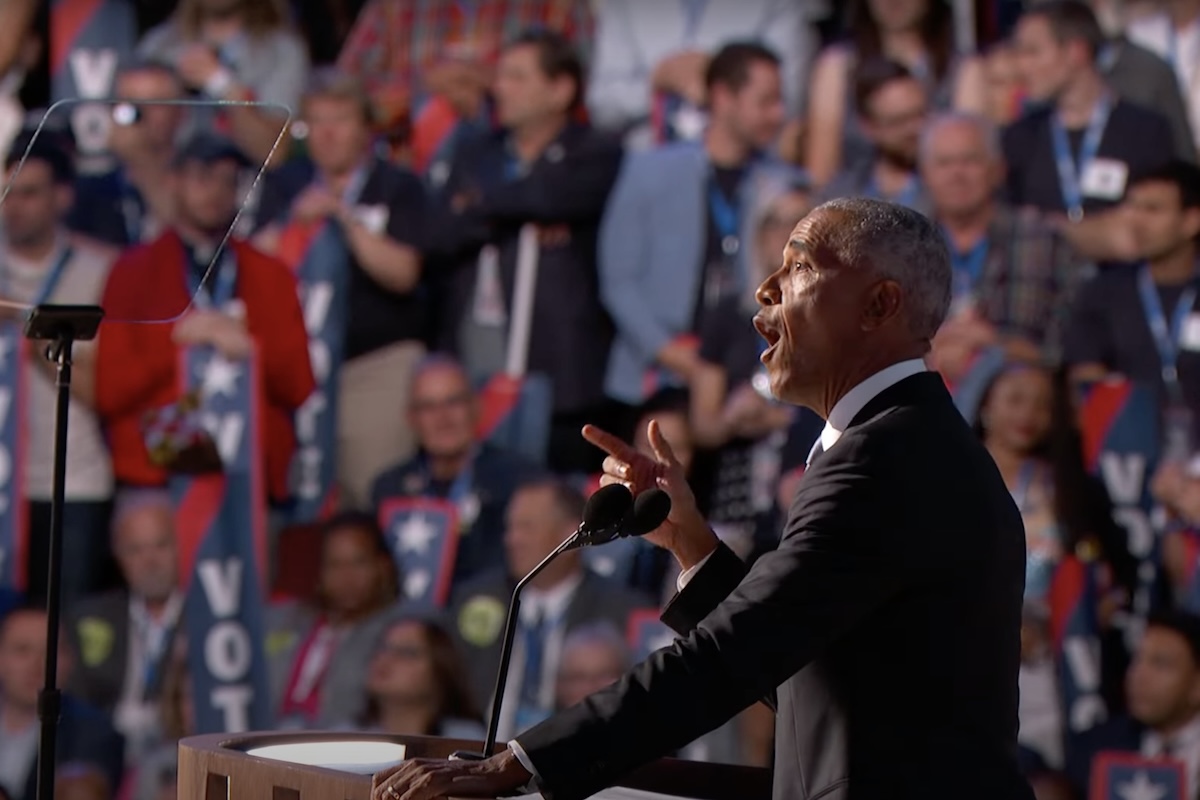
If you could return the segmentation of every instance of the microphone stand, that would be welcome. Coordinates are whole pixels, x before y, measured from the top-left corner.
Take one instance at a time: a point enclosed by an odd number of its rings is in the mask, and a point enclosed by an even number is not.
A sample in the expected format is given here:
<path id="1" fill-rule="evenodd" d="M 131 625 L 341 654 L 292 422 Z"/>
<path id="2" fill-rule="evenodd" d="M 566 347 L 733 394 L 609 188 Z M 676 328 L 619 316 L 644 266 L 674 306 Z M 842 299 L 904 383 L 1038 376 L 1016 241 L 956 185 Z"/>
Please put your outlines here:
<path id="1" fill-rule="evenodd" d="M 503 635 L 499 666 L 487 732 L 482 753 L 476 753 L 468 751 L 457 751 L 449 756 L 453 760 L 482 760 L 491 756 L 496 744 L 500 715 L 504 697 L 512 651 L 519 614 L 520 596 L 526 586 L 562 553 L 580 546 L 581 535 L 577 531 L 562 542 L 517 583 L 512 595 Z"/>
<path id="2" fill-rule="evenodd" d="M 92 340 L 95 336 L 104 313 L 99 306 L 41 305 L 34 307 L 25 321 L 24 338 L 51 342 L 44 353 L 56 366 L 56 393 L 53 472 L 47 574 L 47 646 L 43 687 L 38 698 L 40 733 L 37 766 L 36 800 L 53 800 L 56 765 L 57 730 L 61 714 L 61 692 L 57 686 L 61 607 L 61 582 L 68 422 L 71 396 L 72 351 L 75 342 Z"/>

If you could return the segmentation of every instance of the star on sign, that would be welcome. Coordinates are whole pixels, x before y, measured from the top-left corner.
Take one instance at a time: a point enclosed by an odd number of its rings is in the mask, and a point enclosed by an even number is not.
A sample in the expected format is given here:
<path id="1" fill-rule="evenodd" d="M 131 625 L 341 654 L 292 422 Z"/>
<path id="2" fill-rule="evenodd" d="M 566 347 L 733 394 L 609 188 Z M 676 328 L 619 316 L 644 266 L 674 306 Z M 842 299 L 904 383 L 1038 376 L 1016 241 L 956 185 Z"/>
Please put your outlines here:
<path id="1" fill-rule="evenodd" d="M 1153 782 L 1145 771 L 1138 771 L 1132 781 L 1117 786 L 1116 793 L 1124 800 L 1161 800 L 1167 795 L 1167 787 Z"/>
<path id="2" fill-rule="evenodd" d="M 428 571 L 422 569 L 409 572 L 404 579 L 404 593 L 407 598 L 417 598 L 422 597 L 427 593 L 432 581 Z"/>
<path id="3" fill-rule="evenodd" d="M 236 382 L 241 374 L 240 366 L 219 356 L 215 356 L 208 362 L 203 375 L 203 392 L 206 397 L 221 394 L 231 397 L 236 393 Z"/>
<path id="4" fill-rule="evenodd" d="M 437 529 L 422 515 L 418 514 L 410 517 L 399 529 L 397 545 L 400 553 L 406 552 L 425 553 L 433 540 L 437 537 Z"/>

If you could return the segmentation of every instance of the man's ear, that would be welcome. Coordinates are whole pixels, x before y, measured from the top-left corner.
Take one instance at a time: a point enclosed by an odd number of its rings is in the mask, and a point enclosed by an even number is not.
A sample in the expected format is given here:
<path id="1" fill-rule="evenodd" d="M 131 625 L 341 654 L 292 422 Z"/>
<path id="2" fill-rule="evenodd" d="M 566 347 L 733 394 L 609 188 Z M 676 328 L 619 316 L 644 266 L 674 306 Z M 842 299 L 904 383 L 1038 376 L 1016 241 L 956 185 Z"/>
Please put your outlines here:
<path id="1" fill-rule="evenodd" d="M 899 314 L 903 306 L 903 293 L 899 285 L 893 280 L 883 280 L 873 285 L 870 289 L 862 324 L 864 330 L 874 330 L 884 325 Z"/>

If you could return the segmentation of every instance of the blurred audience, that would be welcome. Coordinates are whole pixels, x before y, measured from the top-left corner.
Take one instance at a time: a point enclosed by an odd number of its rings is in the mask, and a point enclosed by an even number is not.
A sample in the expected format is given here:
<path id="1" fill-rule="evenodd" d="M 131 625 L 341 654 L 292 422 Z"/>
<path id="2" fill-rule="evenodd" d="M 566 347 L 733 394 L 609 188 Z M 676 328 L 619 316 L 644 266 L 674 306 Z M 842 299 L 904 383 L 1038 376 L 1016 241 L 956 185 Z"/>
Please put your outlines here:
<path id="1" fill-rule="evenodd" d="M 1107 750 L 1158 769 L 1176 762 L 1194 785 L 1194 617 L 1200 610 L 1200 473 L 1197 270 L 1200 212 L 1197 0 L 982 0 L 972 5 L 941 0 L 530 0 L 320 0 L 112 0 L 88 6 L 11 2 L 0 9 L 0 134 L 8 181 L 0 206 L 0 301 L 101 303 L 107 316 L 96 343 L 76 346 L 68 448 L 63 682 L 68 690 L 58 789 L 68 795 L 163 800 L 176 796 L 178 738 L 213 731 L 209 687 L 225 682 L 192 648 L 205 633 L 203 615 L 181 612 L 183 593 L 234 609 L 252 644 L 246 726 L 321 727 L 481 738 L 511 587 L 577 526 L 603 455 L 579 437 L 583 424 L 602 425 L 646 451 L 651 419 L 673 445 L 716 532 L 749 562 L 774 547 L 823 419 L 773 402 L 759 375 L 760 340 L 750 323 L 758 285 L 777 270 L 795 223 L 821 198 L 865 194 L 912 204 L 941 225 L 954 270 L 950 312 L 927 357 L 994 458 L 1025 518 L 1029 550 L 1021 675 L 1020 758 L 1038 797 L 1080 800 L 1103 787 Z M 503 737 L 609 683 L 663 641 L 649 611 L 675 596 L 678 566 L 644 539 L 627 538 L 564 556 L 529 587 L 500 722 Z M 0 429 L 0 627 L 0 794 L 31 800 L 46 615 L 30 609 L 45 591 L 54 366 L 21 340 L 20 313 L 7 313 L 3 342 L 20 416 Z M 774 716 L 761 703 L 676 753 L 685 758 L 769 766 Z M 250 503 L 218 447 L 231 381 L 254 355 L 261 374 L 239 417 L 261 431 Z M 237 569 L 283 574 L 277 595 L 243 598 L 197 567 L 217 553 L 238 553 Z M 90 112 L 39 121 L 40 109 L 61 96 L 88 95 Z M 181 357 L 219 365 L 199 388 Z M 149 31 L 131 58 L 133 30 Z"/>
<path id="2" fill-rule="evenodd" d="M 39 305 L 43 303 L 90 304 L 99 303 L 115 254 L 91 241 L 70 234 L 63 224 L 73 201 L 72 186 L 74 175 L 70 152 L 51 134 L 24 141 L 8 154 L 5 164 L 9 190 L 0 211 L 4 237 L 0 249 L 5 268 L 0 287 L 0 299 L 8 303 Z M 63 546 L 76 556 L 64 560 L 61 591 L 70 601 L 101 588 L 108 581 L 106 533 L 114 484 L 113 471 L 95 409 L 96 349 L 93 342 L 81 342 L 72 349 L 73 377 L 67 430 L 72 458 L 67 468 L 63 522 Z M 55 433 L 56 364 L 36 351 L 24 359 L 13 387 L 21 393 L 25 437 L 21 451 L 22 490 L 28 501 L 29 524 L 34 531 L 49 527 Z M 47 561 L 46 537 L 32 537 L 28 551 L 31 598 L 45 598 L 45 570 L 36 568 Z M 5 353 L 14 354 L 25 346 L 15 326 L 9 325 Z M 12 307 L 1 310 L 8 319 L 21 318 Z"/>
<path id="3" fill-rule="evenodd" d="M 651 605 L 651 601 L 620 584 L 584 570 L 579 550 L 564 553 L 532 580 L 522 597 L 517 637 L 500 726 L 500 737 L 515 735 L 552 714 L 564 636 L 583 625 L 606 619 L 622 627 L 633 609 Z M 555 480 L 540 480 L 522 485 L 509 502 L 504 540 L 504 564 L 462 585 L 451 601 L 452 616 L 457 622 L 457 635 L 467 661 L 469 679 L 478 702 L 490 705 L 493 696 L 507 601 L 517 580 L 528 573 L 580 524 L 585 498 L 567 483 Z"/>
<path id="4" fill-rule="evenodd" d="M 292 109 L 296 108 L 310 67 L 307 49 L 291 26 L 284 0 L 180 0 L 169 20 L 147 33 L 137 48 L 142 57 L 172 64 L 187 89 L 209 104 L 192 107 L 191 123 L 199 128 L 228 135 L 249 159 L 261 165 L 271 154 Z"/>
<path id="5" fill-rule="evenodd" d="M 318 584 L 312 602 L 297 602 L 275 607 L 269 625 L 268 651 L 272 687 L 281 724 L 292 729 L 319 727 L 357 716 L 366 701 L 362 665 L 367 663 L 387 622 L 387 611 L 396 603 L 399 581 L 390 549 L 373 515 L 357 512 L 344 512 L 325 521 Z"/>
<path id="6" fill-rule="evenodd" d="M 465 667 L 452 636 L 438 623 L 431 619 L 413 616 L 401 616 L 390 621 L 384 629 L 367 664 L 366 688 L 367 707 L 361 718 L 360 730 L 401 735 L 431 735 L 482 741 L 486 733 L 467 681 Z"/>

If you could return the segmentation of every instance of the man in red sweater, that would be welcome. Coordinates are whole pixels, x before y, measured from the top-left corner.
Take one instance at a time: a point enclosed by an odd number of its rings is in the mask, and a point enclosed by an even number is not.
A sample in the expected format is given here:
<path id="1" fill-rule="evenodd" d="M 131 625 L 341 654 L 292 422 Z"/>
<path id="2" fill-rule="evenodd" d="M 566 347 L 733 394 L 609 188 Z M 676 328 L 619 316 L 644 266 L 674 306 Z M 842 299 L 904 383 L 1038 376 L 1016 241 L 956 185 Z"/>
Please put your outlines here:
<path id="1" fill-rule="evenodd" d="M 212 260 L 236 213 L 239 200 L 239 178 L 247 163 L 230 142 L 205 135 L 186 144 L 178 154 L 170 180 L 174 183 L 175 222 L 155 241 L 127 250 L 112 268 L 101 303 L 107 314 L 98 339 L 95 407 L 108 433 L 115 475 L 121 483 L 144 486 L 165 484 L 167 475 L 151 462 L 143 437 L 145 415 L 180 399 L 180 347 L 209 344 L 228 359 L 246 358 L 253 342 L 258 347 L 260 434 L 267 486 L 272 500 L 286 499 L 288 470 L 294 447 L 293 414 L 314 388 L 306 332 L 291 271 L 281 262 L 232 237 L 214 264 Z M 195 295 L 198 299 L 181 319 L 173 321 Z"/>

